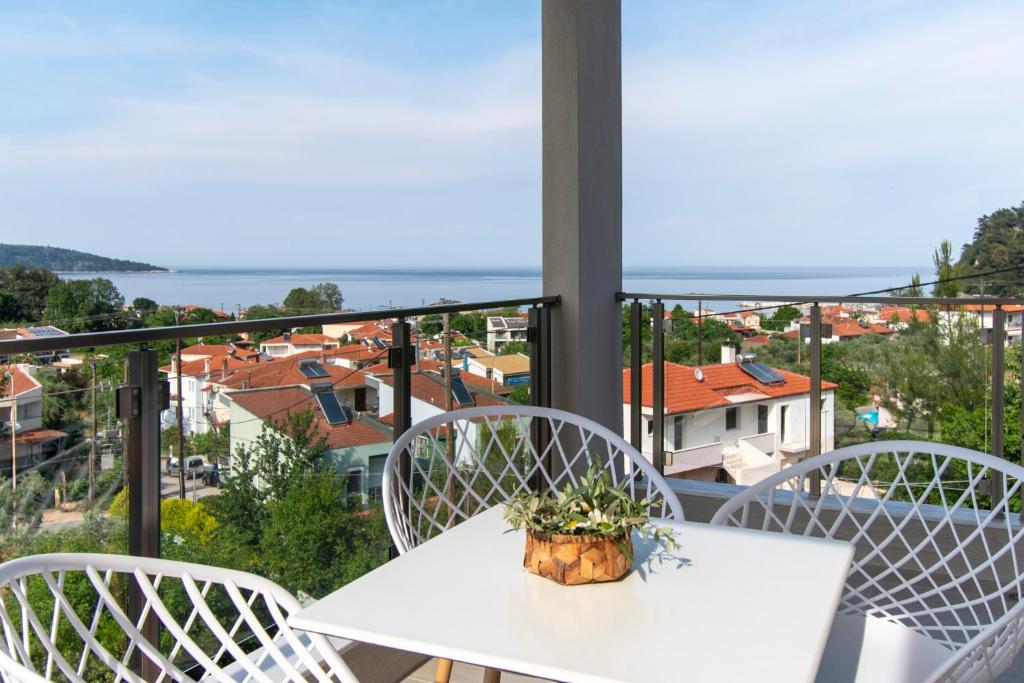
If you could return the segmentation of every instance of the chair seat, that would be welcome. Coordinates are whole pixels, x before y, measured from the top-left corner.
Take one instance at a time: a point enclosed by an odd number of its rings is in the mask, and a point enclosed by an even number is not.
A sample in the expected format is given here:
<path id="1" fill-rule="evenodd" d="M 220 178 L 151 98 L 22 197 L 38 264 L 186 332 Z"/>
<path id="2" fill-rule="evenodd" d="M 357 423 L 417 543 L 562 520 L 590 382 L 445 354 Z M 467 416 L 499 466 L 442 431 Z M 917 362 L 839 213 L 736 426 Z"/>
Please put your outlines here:
<path id="1" fill-rule="evenodd" d="M 928 678 L 953 652 L 936 641 L 900 624 L 870 616 L 836 614 L 815 683 L 919 683 Z"/>

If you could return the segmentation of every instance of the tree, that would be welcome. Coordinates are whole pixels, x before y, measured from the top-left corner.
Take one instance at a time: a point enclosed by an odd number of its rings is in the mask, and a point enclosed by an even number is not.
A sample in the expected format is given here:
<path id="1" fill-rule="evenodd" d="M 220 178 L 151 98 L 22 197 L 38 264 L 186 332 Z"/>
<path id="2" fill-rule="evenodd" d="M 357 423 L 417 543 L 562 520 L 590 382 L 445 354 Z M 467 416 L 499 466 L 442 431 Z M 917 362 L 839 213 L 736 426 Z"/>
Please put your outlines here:
<path id="1" fill-rule="evenodd" d="M 771 317 L 762 319 L 761 326 L 764 330 L 783 331 L 787 327 L 790 322 L 801 317 L 801 312 L 796 307 L 785 305 L 776 309 Z"/>
<path id="2" fill-rule="evenodd" d="M 312 313 L 337 311 L 341 306 L 343 300 L 340 290 L 335 283 L 320 283 L 308 289 L 300 287 L 292 289 L 286 297 L 282 306 L 291 313 Z"/>
<path id="3" fill-rule="evenodd" d="M 44 319 L 72 333 L 121 329 L 124 324 L 124 315 L 122 309 L 125 300 L 110 280 L 103 278 L 96 278 L 88 280 L 77 280 L 61 281 L 51 287 L 46 300 Z"/>
<path id="4" fill-rule="evenodd" d="M 529 343 L 525 341 L 509 341 L 502 345 L 498 351 L 499 355 L 526 354 L 528 355 L 530 350 Z"/>
<path id="5" fill-rule="evenodd" d="M 963 291 L 999 296 L 1019 296 L 1024 290 L 1024 201 L 1020 206 L 999 209 L 978 219 L 972 242 L 963 246 L 958 265 L 966 276 L 997 271 L 1004 271 L 965 281 Z"/>
<path id="6" fill-rule="evenodd" d="M 5 319 L 12 321 L 37 321 L 41 319 L 50 290 L 54 286 L 60 282 L 58 276 L 51 271 L 40 268 L 33 268 L 17 265 L 0 269 L 0 291 L 14 298 L 18 309 L 17 313 Z"/>
<path id="7" fill-rule="evenodd" d="M 240 446 L 233 455 L 231 476 L 227 479 L 220 495 L 208 503 L 221 524 L 231 527 L 241 543 L 252 546 L 258 545 L 267 516 L 267 502 L 282 497 L 294 482 L 317 470 L 326 447 L 323 437 L 317 434 L 312 411 L 306 410 L 298 413 L 287 413 L 277 422 L 264 424 L 255 442 L 249 446 Z"/>
<path id="8" fill-rule="evenodd" d="M 269 502 L 267 519 L 260 546 L 261 564 L 267 575 L 293 592 L 300 591 L 315 597 L 321 597 L 386 561 L 390 540 L 380 511 L 364 512 L 360 500 L 346 495 L 344 484 L 332 473 L 304 475 L 279 498 Z"/>
<path id="9" fill-rule="evenodd" d="M 952 246 L 949 240 L 943 240 L 933 254 L 933 263 L 935 267 L 935 276 L 938 281 L 933 288 L 933 294 L 937 297 L 957 297 L 961 289 L 961 284 L 958 279 L 962 273 L 962 267 L 953 261 Z"/>
<path id="10" fill-rule="evenodd" d="M 516 385 L 508 396 L 508 400 L 512 403 L 523 405 L 528 405 L 531 403 L 530 388 L 526 385 Z"/>
<path id="11" fill-rule="evenodd" d="M 21 308 L 17 299 L 13 294 L 5 291 L 0 291 L 0 322 L 18 322 L 21 316 Z"/>
<path id="12" fill-rule="evenodd" d="M 919 273 L 916 273 L 912 276 L 910 284 L 906 287 L 893 290 L 891 294 L 893 296 L 906 297 L 921 297 L 924 295 L 921 283 L 921 278 Z"/>
<path id="13" fill-rule="evenodd" d="M 137 313 L 145 313 L 156 310 L 158 306 L 157 302 L 151 299 L 144 297 L 136 297 L 131 304 L 131 308 Z"/>
<path id="14" fill-rule="evenodd" d="M 62 429 L 70 423 L 75 422 L 78 417 L 78 412 L 83 406 L 85 393 L 78 390 L 85 389 L 85 384 L 78 373 L 59 374 L 55 369 L 47 367 L 38 369 L 33 377 L 41 384 L 41 390 L 43 394 L 42 407 L 42 418 L 43 426 L 48 429 Z"/>

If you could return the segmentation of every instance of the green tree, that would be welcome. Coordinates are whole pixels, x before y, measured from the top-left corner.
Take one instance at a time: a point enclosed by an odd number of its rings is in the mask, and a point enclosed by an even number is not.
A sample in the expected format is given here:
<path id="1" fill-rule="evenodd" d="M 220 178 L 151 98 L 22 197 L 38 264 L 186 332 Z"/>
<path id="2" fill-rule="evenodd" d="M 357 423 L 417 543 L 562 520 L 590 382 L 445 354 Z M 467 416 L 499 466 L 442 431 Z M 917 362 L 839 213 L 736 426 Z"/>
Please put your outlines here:
<path id="1" fill-rule="evenodd" d="M 317 434 L 312 411 L 306 410 L 298 413 L 287 413 L 275 423 L 264 423 L 259 436 L 250 446 L 240 446 L 233 455 L 231 475 L 226 481 L 221 493 L 208 503 L 220 523 L 232 528 L 242 544 L 253 546 L 258 545 L 266 519 L 268 502 L 282 497 L 294 482 L 317 470 L 327 446 L 323 438 Z"/>
<path id="2" fill-rule="evenodd" d="M 933 261 L 937 283 L 933 287 L 933 294 L 937 297 L 957 297 L 961 289 L 961 283 L 958 279 L 962 274 L 962 267 L 953 259 L 952 246 L 949 240 L 943 240 L 933 254 Z"/>
<path id="3" fill-rule="evenodd" d="M 966 276 L 997 271 L 1005 271 L 975 279 L 968 280 L 963 283 L 963 291 L 1000 296 L 1019 296 L 1024 290 L 1024 201 L 1020 206 L 999 209 L 978 219 L 972 242 L 964 246 L 958 264 Z"/>
<path id="4" fill-rule="evenodd" d="M 17 313 L 8 319 L 12 321 L 38 321 L 42 318 L 47 299 L 51 288 L 58 284 L 60 280 L 57 275 L 47 269 L 26 267 L 19 265 L 15 265 L 0 269 L 0 290 L 15 299 L 18 309 Z"/>
<path id="5" fill-rule="evenodd" d="M 525 341 L 509 341 L 502 345 L 498 351 L 499 355 L 525 354 L 529 355 L 530 350 L 529 343 Z"/>
<path id="6" fill-rule="evenodd" d="M 136 313 L 145 313 L 156 310 L 158 306 L 157 302 L 151 299 L 144 297 L 137 297 L 132 300 L 131 307 Z"/>
<path id="7" fill-rule="evenodd" d="M 364 512 L 360 500 L 346 496 L 344 485 L 332 474 L 308 474 L 300 478 L 279 498 L 268 502 L 268 514 L 260 546 L 261 565 L 269 577 L 293 591 L 301 591 L 315 597 L 321 597 L 386 561 L 390 540 L 380 511 Z"/>
<path id="8" fill-rule="evenodd" d="M 96 278 L 88 280 L 75 280 L 61 281 L 51 287 L 46 300 L 44 319 L 72 333 L 119 329 L 123 327 L 125 319 L 122 309 L 125 300 L 110 280 L 103 278 Z"/>
<path id="9" fill-rule="evenodd" d="M 331 312 L 340 310 L 343 300 L 340 290 L 336 284 L 327 282 L 315 285 L 308 290 L 302 287 L 294 288 L 287 295 L 282 306 L 292 314 Z"/>
<path id="10" fill-rule="evenodd" d="M 921 282 L 921 278 L 919 273 L 915 273 L 912 277 L 910 283 L 907 287 L 896 289 L 891 292 L 892 296 L 911 297 L 920 297 L 924 296 L 923 289 Z"/>
<path id="11" fill-rule="evenodd" d="M 783 331 L 791 321 L 801 318 L 800 310 L 794 307 L 786 305 L 776 309 L 771 317 L 762 318 L 761 327 L 766 330 L 779 331 Z"/>
<path id="12" fill-rule="evenodd" d="M 11 293 L 4 291 L 0 291 L 0 322 L 18 322 L 21 317 L 21 307 L 16 297 Z"/>
<path id="13" fill-rule="evenodd" d="M 512 403 L 523 405 L 528 405 L 531 403 L 530 388 L 526 385 L 516 385 L 508 396 L 508 400 Z"/>

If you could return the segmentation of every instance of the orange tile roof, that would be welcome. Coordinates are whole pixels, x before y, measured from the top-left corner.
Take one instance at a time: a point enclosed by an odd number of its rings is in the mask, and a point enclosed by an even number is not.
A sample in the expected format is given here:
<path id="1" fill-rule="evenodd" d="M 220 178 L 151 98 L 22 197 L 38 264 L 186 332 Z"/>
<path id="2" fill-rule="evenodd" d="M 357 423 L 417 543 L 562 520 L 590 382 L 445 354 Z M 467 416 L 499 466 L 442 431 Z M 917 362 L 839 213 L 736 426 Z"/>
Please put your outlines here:
<path id="1" fill-rule="evenodd" d="M 314 427 L 317 435 L 323 437 L 330 449 L 342 448 L 381 443 L 386 445 L 392 441 L 392 436 L 358 420 L 342 425 L 329 425 L 312 394 L 308 390 L 297 388 L 282 388 L 278 389 L 237 392 L 230 394 L 230 399 L 260 419 L 273 421 L 276 425 L 284 422 L 286 414 L 295 414 L 312 409 L 314 417 Z"/>
<path id="2" fill-rule="evenodd" d="M 226 362 L 229 372 L 257 365 L 252 363 L 228 356 L 216 356 L 209 358 L 205 358 L 189 361 L 183 361 L 181 368 L 181 377 L 199 377 L 208 374 L 212 375 L 222 371 Z M 170 375 L 174 374 L 172 365 L 164 365 L 159 370 Z"/>
<path id="3" fill-rule="evenodd" d="M 438 375 L 431 373 L 412 373 L 411 378 L 411 385 L 412 395 L 416 398 L 436 406 L 443 410 L 445 405 L 445 390 L 443 379 Z M 461 376 L 476 401 L 476 406 L 491 406 L 506 405 L 505 401 L 495 396 L 485 393 L 486 389 L 478 380 L 483 380 L 483 385 L 489 385 L 490 381 L 464 373 Z M 379 380 L 391 386 L 393 382 L 393 376 L 381 376 Z M 453 409 L 459 408 L 458 404 L 453 401 Z"/>
<path id="4" fill-rule="evenodd" d="M 315 345 L 331 344 L 334 345 L 339 343 L 337 338 L 318 333 L 294 333 L 290 335 L 290 341 L 286 342 L 283 335 L 261 342 L 261 345 L 269 345 L 290 343 L 294 346 Z"/>
<path id="5" fill-rule="evenodd" d="M 229 390 L 298 386 L 310 386 L 315 382 L 331 382 L 336 389 L 342 388 L 365 386 L 365 372 L 328 363 L 321 365 L 329 376 L 318 378 L 307 378 L 300 369 L 300 356 L 292 356 L 273 362 L 254 364 L 248 364 L 232 373 L 229 377 L 219 383 Z"/>
<path id="6" fill-rule="evenodd" d="M 832 321 L 832 336 L 841 338 L 859 336 L 867 334 L 893 334 L 893 330 L 884 325 L 872 323 L 867 327 L 862 327 L 857 320 L 852 320 Z"/>
<path id="7" fill-rule="evenodd" d="M 894 318 L 900 323 L 909 323 L 913 318 L 920 322 L 930 322 L 932 318 L 930 312 L 922 308 L 898 307 L 884 307 L 879 310 L 878 317 L 885 323 L 892 322 Z"/>
<path id="8" fill-rule="evenodd" d="M 15 365 L 0 366 L 0 378 L 5 373 L 10 373 L 12 376 L 13 391 L 15 395 L 20 395 L 29 391 L 41 387 L 40 383 L 32 377 L 29 373 Z M 4 381 L 4 386 L 0 399 L 11 396 L 12 390 L 12 385 Z"/>
<path id="9" fill-rule="evenodd" d="M 670 414 L 699 411 L 711 408 L 736 405 L 725 397 L 739 393 L 761 393 L 767 398 L 777 398 L 807 394 L 810 390 L 810 379 L 806 376 L 780 369 L 775 369 L 786 381 L 781 385 L 767 385 L 760 383 L 733 363 L 700 366 L 704 377 L 704 382 L 698 382 L 695 376 L 695 367 L 665 362 L 665 413 Z M 653 407 L 653 364 L 649 363 L 642 367 L 642 404 L 646 407 Z M 625 403 L 631 403 L 630 368 L 623 371 L 623 399 Z M 833 390 L 838 386 L 832 382 L 822 381 L 822 390 Z"/>

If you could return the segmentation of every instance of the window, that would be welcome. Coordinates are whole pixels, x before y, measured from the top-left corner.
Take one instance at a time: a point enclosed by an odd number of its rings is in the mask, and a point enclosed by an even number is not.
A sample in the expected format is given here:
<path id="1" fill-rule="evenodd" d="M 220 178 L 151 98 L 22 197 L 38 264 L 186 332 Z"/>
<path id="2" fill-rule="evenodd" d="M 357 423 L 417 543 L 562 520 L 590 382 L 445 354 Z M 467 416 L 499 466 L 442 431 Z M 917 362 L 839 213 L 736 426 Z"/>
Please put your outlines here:
<path id="1" fill-rule="evenodd" d="M 739 416 L 737 407 L 733 407 L 726 410 L 726 429 L 730 430 L 738 428 L 739 424 Z"/>
<path id="2" fill-rule="evenodd" d="M 779 443 L 786 443 L 787 418 L 788 412 L 788 406 L 780 406 L 780 432 Z"/>
<path id="3" fill-rule="evenodd" d="M 346 492 L 350 495 L 361 495 L 362 491 L 362 469 L 353 469 L 348 471 L 347 476 Z"/>
<path id="4" fill-rule="evenodd" d="M 648 421 L 647 422 L 647 435 L 649 436 L 653 435 L 654 427 L 654 423 L 653 419 Z"/>
<path id="5" fill-rule="evenodd" d="M 683 439 L 683 416 L 678 415 L 674 417 L 673 428 L 673 450 L 678 450 L 682 449 Z"/>
<path id="6" fill-rule="evenodd" d="M 769 410 L 767 405 L 761 404 L 757 405 L 758 413 L 758 433 L 761 434 L 768 432 L 768 414 Z"/>

